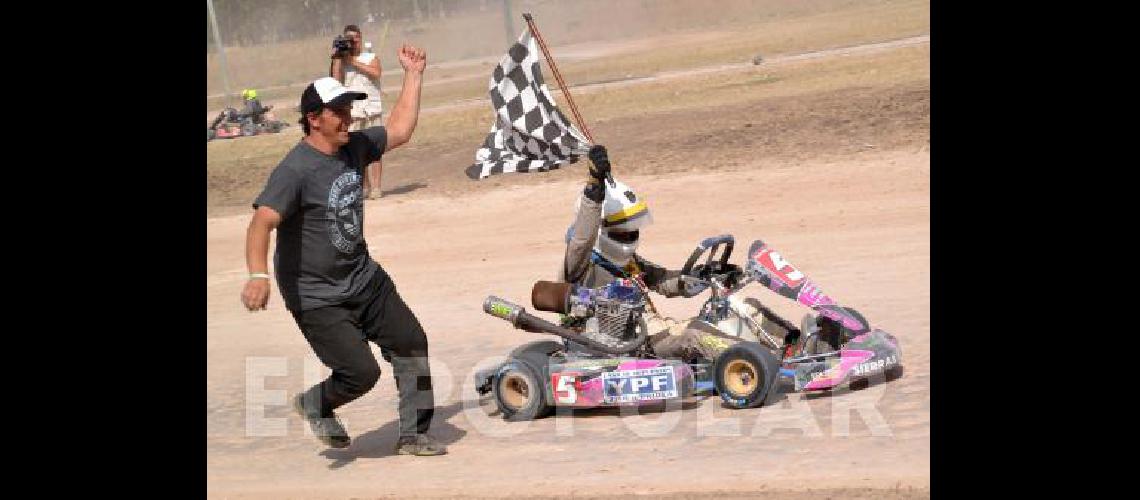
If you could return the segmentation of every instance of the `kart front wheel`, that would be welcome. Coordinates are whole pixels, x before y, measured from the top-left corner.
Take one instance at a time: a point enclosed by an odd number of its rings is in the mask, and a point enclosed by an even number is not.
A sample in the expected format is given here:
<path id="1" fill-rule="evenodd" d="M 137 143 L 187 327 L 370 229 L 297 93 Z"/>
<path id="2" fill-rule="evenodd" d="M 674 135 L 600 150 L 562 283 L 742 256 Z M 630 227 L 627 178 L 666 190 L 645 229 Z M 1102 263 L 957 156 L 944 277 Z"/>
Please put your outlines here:
<path id="1" fill-rule="evenodd" d="M 717 359 L 714 365 L 714 384 L 721 398 L 727 406 L 736 409 L 749 408 L 762 405 L 775 387 L 779 364 L 775 356 L 760 344 L 752 342 L 740 342 L 724 351 Z"/>

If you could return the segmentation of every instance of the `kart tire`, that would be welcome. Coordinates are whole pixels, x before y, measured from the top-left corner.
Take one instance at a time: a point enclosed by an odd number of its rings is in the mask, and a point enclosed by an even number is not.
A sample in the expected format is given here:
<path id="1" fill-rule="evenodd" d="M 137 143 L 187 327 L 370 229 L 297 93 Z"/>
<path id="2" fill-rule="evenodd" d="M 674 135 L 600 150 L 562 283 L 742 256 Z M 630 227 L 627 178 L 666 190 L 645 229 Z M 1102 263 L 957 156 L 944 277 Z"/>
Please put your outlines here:
<path id="1" fill-rule="evenodd" d="M 216 138 L 216 133 L 213 129 L 208 129 L 207 140 L 208 142 Z"/>
<path id="2" fill-rule="evenodd" d="M 492 392 L 496 405 L 504 420 L 511 421 L 525 421 L 540 418 L 549 413 L 550 407 L 546 404 L 544 394 L 544 381 L 530 363 L 518 358 L 511 358 L 499 368 L 493 379 L 492 386 Z"/>
<path id="3" fill-rule="evenodd" d="M 726 349 L 714 362 L 714 385 L 724 404 L 732 409 L 740 409 L 761 406 L 775 390 L 779 368 L 779 363 L 775 356 L 761 344 L 753 342 L 741 342 Z"/>
<path id="4" fill-rule="evenodd" d="M 539 361 L 538 367 L 546 367 L 546 360 L 554 353 L 564 350 L 564 346 L 561 342 L 548 340 L 541 340 L 537 341 L 533 341 L 515 348 L 508 356 L 514 358 L 531 357 L 532 360 Z"/>
<path id="5" fill-rule="evenodd" d="M 499 368 L 492 381 L 492 391 L 496 405 L 505 420 L 510 421 L 526 421 L 544 417 L 552 413 L 553 407 L 547 404 L 545 395 L 549 356 L 563 348 L 560 343 L 552 341 L 535 341 L 516 348 L 510 355 L 510 359 Z"/>
<path id="6" fill-rule="evenodd" d="M 846 344 L 842 331 L 838 330 L 829 333 L 822 330 L 818 327 L 814 327 L 810 336 L 805 335 L 801 340 L 800 355 L 812 355 L 832 352 L 840 350 Z"/>

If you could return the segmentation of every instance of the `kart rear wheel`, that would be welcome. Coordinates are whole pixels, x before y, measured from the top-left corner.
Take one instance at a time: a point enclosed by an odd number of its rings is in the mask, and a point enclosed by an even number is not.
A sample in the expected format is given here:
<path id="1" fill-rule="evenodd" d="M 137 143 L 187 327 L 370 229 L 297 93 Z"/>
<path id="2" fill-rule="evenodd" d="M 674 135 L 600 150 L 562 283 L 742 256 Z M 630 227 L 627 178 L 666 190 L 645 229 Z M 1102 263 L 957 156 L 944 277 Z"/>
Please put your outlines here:
<path id="1" fill-rule="evenodd" d="M 550 407 L 545 404 L 543 381 L 529 364 L 519 359 L 511 359 L 500 368 L 496 375 L 492 386 L 495 402 L 504 419 L 510 421 L 525 421 L 540 418 L 549 412 Z"/>
<path id="2" fill-rule="evenodd" d="M 525 358 L 531 361 L 534 366 L 539 367 L 546 367 L 548 358 L 553 354 L 563 350 L 564 346 L 560 342 L 548 340 L 541 340 L 537 341 L 533 341 L 515 348 L 509 355 L 511 358 Z"/>
<path id="3" fill-rule="evenodd" d="M 549 414 L 553 409 L 545 400 L 546 388 L 545 384 L 549 356 L 562 349 L 563 345 L 552 341 L 536 341 L 521 346 L 512 351 L 510 359 L 500 367 L 493 379 L 492 390 L 496 404 L 504 419 L 510 421 L 523 421 L 541 418 Z"/>
<path id="4" fill-rule="evenodd" d="M 779 363 L 774 355 L 760 344 L 753 342 L 741 342 L 726 349 L 717 359 L 714 365 L 714 385 L 726 405 L 735 409 L 749 408 L 762 405 L 773 391 L 779 368 Z"/>

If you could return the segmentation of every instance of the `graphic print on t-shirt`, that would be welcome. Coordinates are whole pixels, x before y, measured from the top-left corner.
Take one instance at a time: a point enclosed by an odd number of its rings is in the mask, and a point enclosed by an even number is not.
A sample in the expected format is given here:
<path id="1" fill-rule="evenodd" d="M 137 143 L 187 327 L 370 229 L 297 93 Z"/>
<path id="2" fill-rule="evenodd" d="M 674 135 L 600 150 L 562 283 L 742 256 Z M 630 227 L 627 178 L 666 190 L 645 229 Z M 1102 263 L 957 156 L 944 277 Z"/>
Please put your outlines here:
<path id="1" fill-rule="evenodd" d="M 357 172 L 351 171 L 340 175 L 331 185 L 329 193 L 328 204 L 329 231 L 332 244 L 340 251 L 344 253 L 351 253 L 361 239 L 363 214 L 360 199 L 362 193 L 361 178 Z"/>

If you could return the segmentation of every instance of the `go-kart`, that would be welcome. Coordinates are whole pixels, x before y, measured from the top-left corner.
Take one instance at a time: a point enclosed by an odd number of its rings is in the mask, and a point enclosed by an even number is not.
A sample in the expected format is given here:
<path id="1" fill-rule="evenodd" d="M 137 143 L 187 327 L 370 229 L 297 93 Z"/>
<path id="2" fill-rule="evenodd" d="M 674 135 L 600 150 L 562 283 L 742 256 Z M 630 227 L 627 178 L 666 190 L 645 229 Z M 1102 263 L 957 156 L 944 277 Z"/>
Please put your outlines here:
<path id="1" fill-rule="evenodd" d="M 263 106 L 259 104 L 248 106 L 242 111 L 232 108 L 224 108 L 208 127 L 207 140 L 226 139 L 270 133 L 276 133 L 287 127 L 288 123 L 270 118 L 269 112 L 273 106 Z"/>
<path id="2" fill-rule="evenodd" d="M 744 269 L 727 262 L 735 242 L 730 234 L 702 240 L 684 265 L 680 275 L 690 286 L 707 287 L 712 293 L 690 325 L 729 340 L 715 359 L 664 359 L 653 353 L 644 314 L 648 300 L 647 289 L 639 279 L 620 278 L 598 289 L 539 280 L 532 288 L 532 304 L 536 310 L 563 314 L 559 325 L 527 312 L 523 307 L 494 296 L 487 296 L 482 310 L 525 331 L 558 335 L 563 341 L 540 340 L 515 348 L 503 363 L 474 375 L 478 394 L 490 393 L 504 419 L 526 420 L 549 415 L 555 407 L 596 407 L 653 404 L 714 390 L 729 408 L 749 408 L 762 405 L 775 391 L 780 379 L 790 379 L 796 391 L 828 390 L 848 383 L 856 388 L 878 374 L 901 375 L 900 352 L 895 337 L 871 327 L 858 311 L 838 305 L 785 260 L 758 240 L 751 245 Z M 754 281 L 813 309 L 798 329 L 753 298 L 741 299 L 737 292 Z M 783 346 L 769 330 L 783 329 Z M 703 264 L 696 262 L 707 253 Z"/>

